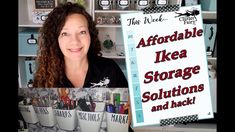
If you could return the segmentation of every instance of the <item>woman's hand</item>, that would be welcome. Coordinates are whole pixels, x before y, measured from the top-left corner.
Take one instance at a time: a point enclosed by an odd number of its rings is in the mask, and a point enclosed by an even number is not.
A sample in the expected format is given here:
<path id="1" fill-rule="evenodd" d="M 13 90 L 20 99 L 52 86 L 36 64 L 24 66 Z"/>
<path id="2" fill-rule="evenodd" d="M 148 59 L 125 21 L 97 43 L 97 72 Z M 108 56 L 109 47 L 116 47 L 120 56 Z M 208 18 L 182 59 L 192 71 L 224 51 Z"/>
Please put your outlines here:
<path id="1" fill-rule="evenodd" d="M 127 104 L 124 105 L 124 108 L 125 110 L 128 109 L 128 126 L 130 126 L 132 119 L 131 109 L 130 102 L 130 97 L 128 95 L 128 100 Z"/>

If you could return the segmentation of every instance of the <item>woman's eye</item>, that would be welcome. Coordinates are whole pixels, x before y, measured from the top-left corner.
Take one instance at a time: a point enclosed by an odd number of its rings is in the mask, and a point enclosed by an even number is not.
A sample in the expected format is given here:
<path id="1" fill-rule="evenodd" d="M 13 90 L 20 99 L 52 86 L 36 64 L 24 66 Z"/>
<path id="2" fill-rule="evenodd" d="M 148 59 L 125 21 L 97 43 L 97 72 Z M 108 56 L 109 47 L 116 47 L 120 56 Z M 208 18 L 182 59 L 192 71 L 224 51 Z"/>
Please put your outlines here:
<path id="1" fill-rule="evenodd" d="M 79 33 L 83 34 L 86 34 L 86 31 L 82 31 Z"/>
<path id="2" fill-rule="evenodd" d="M 69 35 L 65 32 L 61 33 L 61 36 L 65 36 Z"/>

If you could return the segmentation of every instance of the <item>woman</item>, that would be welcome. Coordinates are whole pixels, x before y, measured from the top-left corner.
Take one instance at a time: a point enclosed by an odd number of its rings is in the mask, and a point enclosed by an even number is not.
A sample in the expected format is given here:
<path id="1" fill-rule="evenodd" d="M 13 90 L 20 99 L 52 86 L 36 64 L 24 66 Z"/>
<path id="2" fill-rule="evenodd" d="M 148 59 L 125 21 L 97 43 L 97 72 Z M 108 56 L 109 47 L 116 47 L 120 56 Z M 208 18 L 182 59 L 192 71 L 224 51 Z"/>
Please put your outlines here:
<path id="1" fill-rule="evenodd" d="M 85 87 L 128 87 L 127 81 L 123 73 L 117 64 L 113 60 L 101 57 L 100 49 L 100 42 L 98 39 L 98 31 L 96 28 L 95 24 L 92 20 L 92 17 L 86 12 L 85 8 L 77 4 L 67 3 L 66 4 L 57 6 L 53 11 L 49 13 L 48 17 L 39 32 L 40 36 L 39 41 L 39 47 L 38 54 L 36 62 L 38 67 L 34 79 L 33 87 L 78 87 L 76 88 Z"/>

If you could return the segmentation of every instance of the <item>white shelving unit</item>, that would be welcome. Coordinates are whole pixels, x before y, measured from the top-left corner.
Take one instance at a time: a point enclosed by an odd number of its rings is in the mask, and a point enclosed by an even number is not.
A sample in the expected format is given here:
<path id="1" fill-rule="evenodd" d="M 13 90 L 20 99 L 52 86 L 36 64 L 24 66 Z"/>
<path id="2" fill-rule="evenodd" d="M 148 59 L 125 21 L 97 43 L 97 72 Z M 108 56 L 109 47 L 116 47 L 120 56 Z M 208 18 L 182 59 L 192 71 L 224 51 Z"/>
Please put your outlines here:
<path id="1" fill-rule="evenodd" d="M 215 19 L 213 20 L 217 19 L 217 12 L 215 11 L 202 11 L 203 20 L 204 19 Z"/>
<path id="2" fill-rule="evenodd" d="M 121 26 L 120 23 L 118 24 L 103 24 L 101 25 L 97 24 L 97 27 L 99 31 L 99 38 L 102 44 L 105 39 L 105 35 L 106 37 L 107 33 L 115 44 L 115 49 L 114 51 L 113 49 L 111 53 L 106 53 L 102 50 L 103 57 L 105 57 L 110 58 L 118 61 L 119 66 L 124 67 L 123 71 L 125 71 L 125 55 L 120 56 L 121 53 L 124 53 L 124 45 Z M 34 28 L 38 29 L 38 28 L 42 27 L 42 24 L 37 24 L 33 23 L 32 17 L 33 5 L 33 0 L 18 0 L 18 10 L 19 8 L 18 17 L 18 26 L 19 31 L 29 28 Z M 140 11 L 132 9 L 128 10 L 119 10 L 115 9 L 111 10 L 99 10 L 97 6 L 98 0 L 86 0 L 86 6 L 87 6 L 86 10 L 91 14 L 94 21 L 96 21 L 97 16 L 101 15 L 108 16 L 120 16 L 120 14 L 125 13 L 129 13 L 138 12 Z M 36 54 L 26 55 L 22 55 L 22 54 L 18 56 L 19 63 L 19 87 L 26 87 L 26 83 L 24 78 L 25 76 L 24 72 L 25 72 L 24 66 L 22 66 L 22 60 L 23 62 L 26 57 L 36 57 Z M 216 15 L 217 15 L 216 11 L 202 11 L 203 20 L 204 19 L 208 19 L 217 20 Z M 216 57 L 212 57 L 208 56 L 208 61 L 209 61 L 214 64 L 216 64 Z M 181 1 L 179 0 L 171 0 L 175 2 Z"/>

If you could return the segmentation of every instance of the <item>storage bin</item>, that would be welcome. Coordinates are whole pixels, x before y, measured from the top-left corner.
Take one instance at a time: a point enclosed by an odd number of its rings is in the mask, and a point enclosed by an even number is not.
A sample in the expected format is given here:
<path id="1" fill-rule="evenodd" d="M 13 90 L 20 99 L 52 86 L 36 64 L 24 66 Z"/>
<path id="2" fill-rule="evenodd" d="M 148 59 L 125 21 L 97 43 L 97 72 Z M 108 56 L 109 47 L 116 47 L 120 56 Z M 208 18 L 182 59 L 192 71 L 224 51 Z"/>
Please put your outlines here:
<path id="1" fill-rule="evenodd" d="M 61 129 L 71 131 L 75 129 L 77 127 L 78 123 L 76 112 L 76 109 L 70 110 L 64 110 L 58 109 L 54 109 L 54 113 L 55 113 L 56 120 L 58 124 Z"/>
<path id="2" fill-rule="evenodd" d="M 53 109 L 51 108 L 53 107 L 40 107 L 34 106 L 35 111 L 39 120 L 40 124 L 43 126 L 51 127 L 55 125 L 56 123 L 56 121 Z"/>
<path id="3" fill-rule="evenodd" d="M 128 132 L 128 114 L 122 114 L 112 113 L 106 112 L 107 126 L 107 132 Z"/>
<path id="4" fill-rule="evenodd" d="M 91 112 L 76 110 L 77 115 L 78 119 L 78 121 L 80 128 L 81 132 L 100 132 L 100 129 L 102 121 L 104 117 L 104 113 L 103 111 L 101 112 Z"/>
<path id="5" fill-rule="evenodd" d="M 21 102 L 20 102 L 18 106 L 19 110 L 22 115 L 25 122 L 34 124 L 38 122 L 39 121 L 36 114 L 34 109 L 32 105 L 23 105 L 23 101 Z"/>
<path id="6" fill-rule="evenodd" d="M 22 56 L 31 56 L 36 55 L 38 47 L 38 30 L 36 29 L 30 28 L 25 30 L 24 30 L 20 32 L 19 33 L 18 38 L 19 36 L 19 55 Z"/>

